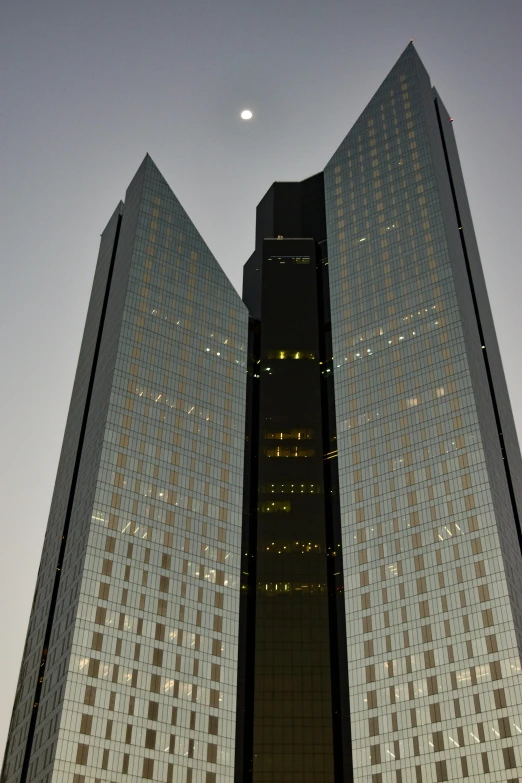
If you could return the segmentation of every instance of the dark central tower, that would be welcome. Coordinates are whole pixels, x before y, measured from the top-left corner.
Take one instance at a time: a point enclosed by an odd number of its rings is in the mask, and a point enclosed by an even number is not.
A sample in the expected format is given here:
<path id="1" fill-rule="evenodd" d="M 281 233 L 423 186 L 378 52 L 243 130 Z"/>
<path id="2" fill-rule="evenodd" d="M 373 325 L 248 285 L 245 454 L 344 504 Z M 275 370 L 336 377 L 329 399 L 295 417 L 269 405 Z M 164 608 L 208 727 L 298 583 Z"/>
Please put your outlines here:
<path id="1" fill-rule="evenodd" d="M 331 469 L 336 453 L 335 434 L 326 414 L 331 369 L 328 326 L 326 236 L 322 173 L 302 183 L 275 183 L 258 206 L 256 251 L 245 266 L 244 299 L 254 317 L 253 384 L 257 386 L 259 420 L 252 427 L 252 486 L 257 485 L 257 498 L 251 498 L 250 548 L 256 552 L 256 574 L 250 574 L 250 590 L 255 592 L 255 612 L 245 669 L 252 689 L 250 710 L 247 703 L 245 729 L 252 741 L 252 772 L 244 776 L 253 783 L 329 783 L 343 779 L 340 726 L 340 690 L 346 688 L 346 676 L 341 682 L 337 638 L 337 598 L 336 579 L 340 579 L 339 554 L 336 559 L 335 510 L 337 495 Z"/>

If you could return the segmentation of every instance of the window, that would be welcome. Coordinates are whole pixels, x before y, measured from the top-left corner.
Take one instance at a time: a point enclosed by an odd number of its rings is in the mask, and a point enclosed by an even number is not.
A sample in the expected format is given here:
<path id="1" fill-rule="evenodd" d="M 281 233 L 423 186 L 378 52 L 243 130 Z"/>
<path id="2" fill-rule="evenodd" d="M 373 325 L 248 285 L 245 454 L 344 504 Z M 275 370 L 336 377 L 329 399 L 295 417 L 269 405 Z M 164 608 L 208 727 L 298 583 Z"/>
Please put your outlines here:
<path id="1" fill-rule="evenodd" d="M 87 766 L 88 758 L 89 745 L 81 743 L 79 743 L 77 747 L 76 764 Z"/>
<path id="2" fill-rule="evenodd" d="M 264 437 L 271 440 L 288 440 L 286 439 L 299 440 L 312 439 L 314 435 L 313 430 L 307 429 L 292 429 L 292 430 L 272 432 L 270 431 L 266 431 Z"/>
<path id="3" fill-rule="evenodd" d="M 276 350 L 270 350 L 267 354 L 267 359 L 274 360 L 295 359 L 293 360 L 310 359 L 312 360 L 316 358 L 313 352 L 305 350 L 283 349 Z"/>
<path id="4" fill-rule="evenodd" d="M 260 513 L 289 513 L 291 510 L 291 505 L 289 501 L 272 501 L 270 502 L 265 502 L 260 504 L 259 509 Z"/>
<path id="5" fill-rule="evenodd" d="M 81 719 L 80 732 L 81 734 L 90 735 L 92 728 L 92 715 L 83 714 Z"/>
<path id="6" fill-rule="evenodd" d="M 322 486 L 318 483 L 314 484 L 304 483 L 279 483 L 277 484 L 270 484 L 264 485 L 260 488 L 260 492 L 266 494 L 322 494 Z"/>
<path id="7" fill-rule="evenodd" d="M 281 447 L 277 447 L 265 450 L 265 455 L 270 458 L 277 457 L 282 457 L 286 458 L 293 457 L 298 457 L 303 458 L 312 457 L 316 454 L 314 449 L 306 449 L 298 446 L 292 447 Z"/>

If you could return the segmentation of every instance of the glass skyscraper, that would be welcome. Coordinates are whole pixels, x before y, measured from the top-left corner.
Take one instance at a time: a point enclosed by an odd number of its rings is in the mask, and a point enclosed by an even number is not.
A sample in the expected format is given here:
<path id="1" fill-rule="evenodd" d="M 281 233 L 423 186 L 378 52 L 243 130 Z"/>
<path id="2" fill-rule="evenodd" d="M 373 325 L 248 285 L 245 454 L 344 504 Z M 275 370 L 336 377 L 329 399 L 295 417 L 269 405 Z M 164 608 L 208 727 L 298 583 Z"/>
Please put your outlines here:
<path id="1" fill-rule="evenodd" d="M 14 706 L 0 783 L 91 783 L 150 780 L 174 783 L 432 783 L 461 780 L 513 783 L 522 780 L 522 531 L 522 462 L 450 118 L 410 43 L 324 170 L 300 183 L 274 183 L 258 206 L 255 251 L 245 266 L 242 302 L 148 155 L 103 233 Z"/>
<path id="2" fill-rule="evenodd" d="M 353 771 L 354 780 L 421 782 L 459 779 L 517 781 L 522 763 L 521 748 L 520 581 L 522 575 L 520 518 L 522 464 L 450 119 L 415 50 L 410 44 L 324 170 L 331 302 L 332 370 L 334 374 Z"/>
<path id="3" fill-rule="evenodd" d="M 77 783 L 98 780 L 214 781 L 233 778 L 234 751 L 247 340 L 248 312 L 148 155 L 104 232 L 75 383 L 14 708 L 2 781 L 57 780 Z"/>

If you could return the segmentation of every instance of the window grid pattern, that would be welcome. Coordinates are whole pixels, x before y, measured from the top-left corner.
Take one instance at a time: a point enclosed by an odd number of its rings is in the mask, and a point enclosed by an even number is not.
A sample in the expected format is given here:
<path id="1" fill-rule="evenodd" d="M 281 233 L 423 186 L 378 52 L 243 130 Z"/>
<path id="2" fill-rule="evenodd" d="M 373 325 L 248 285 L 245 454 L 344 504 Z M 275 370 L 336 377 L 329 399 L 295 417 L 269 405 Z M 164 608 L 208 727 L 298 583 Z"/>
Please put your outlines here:
<path id="1" fill-rule="evenodd" d="M 325 179 L 335 387 L 354 774 L 354 781 L 413 783 L 462 779 L 518 780 L 517 767 L 521 766 L 522 690 L 520 664 L 501 551 L 438 194 L 427 129 L 431 85 L 413 48 L 409 46 L 326 168 Z"/>
<path id="2" fill-rule="evenodd" d="M 150 159 L 144 174 L 127 288 L 91 518 L 52 780 L 83 782 L 148 779 L 176 783 L 229 783 L 233 778 L 237 657 L 247 323 L 246 309 Z"/>

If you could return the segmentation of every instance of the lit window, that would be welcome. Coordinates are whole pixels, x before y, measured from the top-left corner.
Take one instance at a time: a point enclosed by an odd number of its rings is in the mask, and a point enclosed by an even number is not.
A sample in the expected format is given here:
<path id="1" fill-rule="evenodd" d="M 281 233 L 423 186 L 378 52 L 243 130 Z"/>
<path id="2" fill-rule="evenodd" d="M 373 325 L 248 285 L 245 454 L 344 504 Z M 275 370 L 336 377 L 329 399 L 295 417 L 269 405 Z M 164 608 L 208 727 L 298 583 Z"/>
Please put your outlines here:
<path id="1" fill-rule="evenodd" d="M 267 357 L 269 359 L 277 359 L 281 360 L 286 359 L 297 359 L 295 360 L 304 359 L 315 359 L 315 355 L 309 351 L 304 351 L 288 350 L 285 349 L 281 350 L 273 350 L 268 352 Z"/>
<path id="2" fill-rule="evenodd" d="M 277 447 L 266 450 L 266 457 L 283 457 L 287 458 L 292 457 L 313 457 L 316 452 L 312 449 L 305 449 L 299 446 L 291 447 Z"/>
<path id="3" fill-rule="evenodd" d="M 291 503 L 288 501 L 269 501 L 269 502 L 260 503 L 259 510 L 262 513 L 289 513 L 291 510 Z"/>

